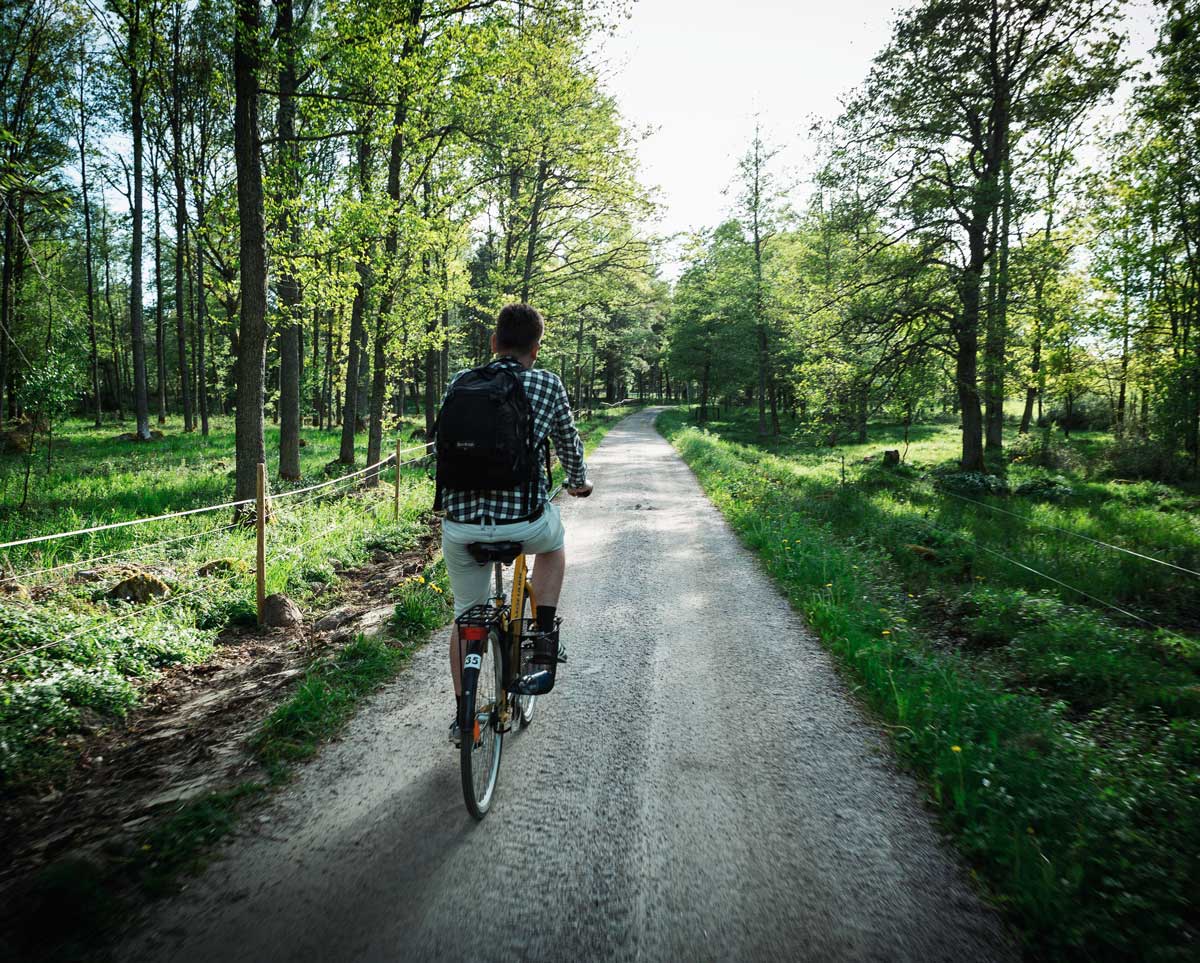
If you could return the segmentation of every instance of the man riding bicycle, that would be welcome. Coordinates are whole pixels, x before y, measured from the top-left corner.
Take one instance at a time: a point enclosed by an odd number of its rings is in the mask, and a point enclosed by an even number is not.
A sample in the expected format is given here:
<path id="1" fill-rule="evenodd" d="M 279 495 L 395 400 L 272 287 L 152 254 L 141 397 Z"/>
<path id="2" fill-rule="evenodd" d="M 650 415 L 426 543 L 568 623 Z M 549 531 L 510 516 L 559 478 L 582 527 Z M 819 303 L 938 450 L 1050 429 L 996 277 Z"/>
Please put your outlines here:
<path id="1" fill-rule="evenodd" d="M 513 303 L 500 310 L 490 346 L 498 357 L 485 367 L 457 372 L 447 387 L 437 425 L 438 491 L 435 508 L 443 511 L 442 548 L 452 588 L 456 618 L 475 605 L 486 603 L 490 596 L 490 567 L 476 561 L 467 548 L 470 543 L 508 541 L 523 543 L 525 553 L 537 556 L 531 581 L 537 602 L 536 621 L 543 638 L 538 641 L 539 653 L 553 661 L 558 652 L 556 609 L 565 571 L 564 532 L 558 508 L 547 499 L 550 480 L 540 457 L 551 439 L 566 474 L 565 488 L 572 496 L 585 497 L 593 490 L 586 474 L 582 442 L 575 427 L 566 390 L 555 373 L 534 367 L 545 325 L 539 312 L 527 304 Z M 457 708 L 450 729 L 450 742 L 459 746 L 459 713 L 462 695 L 458 624 L 452 628 L 449 653 Z M 504 479 L 505 487 L 489 487 L 488 479 Z"/>

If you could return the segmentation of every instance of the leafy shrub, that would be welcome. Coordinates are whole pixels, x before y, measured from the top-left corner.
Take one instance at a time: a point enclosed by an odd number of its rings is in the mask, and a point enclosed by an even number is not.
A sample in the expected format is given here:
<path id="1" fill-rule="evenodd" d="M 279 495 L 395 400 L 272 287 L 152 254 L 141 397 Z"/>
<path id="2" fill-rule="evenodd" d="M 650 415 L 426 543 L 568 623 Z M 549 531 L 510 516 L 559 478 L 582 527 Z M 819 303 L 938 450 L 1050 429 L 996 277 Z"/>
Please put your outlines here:
<path id="1" fill-rule="evenodd" d="M 935 473 L 936 484 L 943 489 L 968 496 L 994 495 L 1009 495 L 1009 487 L 1004 479 L 996 475 L 973 471 L 948 471 Z"/>
<path id="2" fill-rule="evenodd" d="M 1053 407 L 1048 410 L 1045 417 L 1049 422 L 1060 425 L 1073 431 L 1092 430 L 1105 430 L 1111 427 L 1113 413 L 1107 398 L 1097 394 L 1088 394 L 1074 400 L 1069 415 L 1064 408 Z"/>
<path id="3" fill-rule="evenodd" d="M 1180 481 L 1190 476 L 1189 466 L 1183 455 L 1158 440 L 1142 438 L 1126 438 L 1112 445 L 1105 454 L 1106 472 L 1110 477 L 1163 481 Z"/>
<path id="4" fill-rule="evenodd" d="M 387 525 L 374 532 L 370 533 L 365 542 L 366 550 L 378 550 L 398 554 L 413 550 L 419 545 L 421 533 L 410 525 Z"/>
<path id="5" fill-rule="evenodd" d="M 1038 475 L 1027 479 L 1019 484 L 1014 490 L 1015 495 L 1043 501 L 1062 501 L 1069 498 L 1074 494 L 1074 490 L 1063 476 Z"/>
<path id="6" fill-rule="evenodd" d="M 1078 452 L 1060 440 L 1053 437 L 1049 430 L 1019 434 L 1006 445 L 1006 453 L 1011 463 L 1031 466 L 1060 471 L 1080 471 L 1083 467 L 1083 460 Z"/>

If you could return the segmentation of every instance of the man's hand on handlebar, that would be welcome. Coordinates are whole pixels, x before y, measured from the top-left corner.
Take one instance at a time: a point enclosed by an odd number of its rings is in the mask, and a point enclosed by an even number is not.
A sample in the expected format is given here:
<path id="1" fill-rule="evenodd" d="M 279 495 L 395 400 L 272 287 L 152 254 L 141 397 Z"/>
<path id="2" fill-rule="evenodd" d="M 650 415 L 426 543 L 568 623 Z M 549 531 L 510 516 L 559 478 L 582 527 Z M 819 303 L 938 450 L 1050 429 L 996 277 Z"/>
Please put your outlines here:
<path id="1" fill-rule="evenodd" d="M 583 485 L 576 487 L 567 487 L 566 490 L 572 497 L 587 497 L 592 493 L 594 486 L 590 481 L 585 481 Z"/>

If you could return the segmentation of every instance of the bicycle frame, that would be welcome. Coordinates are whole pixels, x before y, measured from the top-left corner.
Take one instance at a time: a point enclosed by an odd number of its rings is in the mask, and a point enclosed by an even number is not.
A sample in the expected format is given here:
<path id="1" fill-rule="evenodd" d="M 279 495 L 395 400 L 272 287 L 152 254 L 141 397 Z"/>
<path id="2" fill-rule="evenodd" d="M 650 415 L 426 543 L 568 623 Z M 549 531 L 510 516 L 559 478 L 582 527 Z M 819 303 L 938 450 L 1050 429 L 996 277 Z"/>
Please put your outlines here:
<path id="1" fill-rule="evenodd" d="M 512 590 L 507 617 L 503 626 L 504 633 L 507 637 L 508 654 L 505 684 L 509 683 L 514 675 L 520 671 L 520 627 L 525 600 L 528 596 L 531 611 L 536 613 L 536 600 L 532 585 L 529 580 L 526 556 L 521 553 L 514 561 Z M 494 565 L 494 581 L 495 593 L 493 600 L 499 608 L 504 599 L 503 565 L 497 561 Z M 500 728 L 506 731 L 510 724 L 510 705 L 513 701 L 509 696 L 501 699 L 500 714 Z"/>

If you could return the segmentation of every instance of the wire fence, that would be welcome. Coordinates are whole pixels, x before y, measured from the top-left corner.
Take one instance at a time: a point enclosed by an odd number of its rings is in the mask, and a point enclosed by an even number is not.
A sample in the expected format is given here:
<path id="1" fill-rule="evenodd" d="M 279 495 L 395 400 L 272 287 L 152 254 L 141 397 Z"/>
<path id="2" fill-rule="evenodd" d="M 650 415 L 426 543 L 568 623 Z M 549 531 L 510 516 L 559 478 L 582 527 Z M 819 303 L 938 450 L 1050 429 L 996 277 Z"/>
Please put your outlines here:
<path id="1" fill-rule="evenodd" d="M 173 547 L 255 524 L 257 547 L 255 570 L 258 619 L 262 625 L 265 590 L 266 533 L 268 521 L 304 522 L 300 510 L 323 498 L 344 496 L 377 479 L 384 469 L 394 464 L 393 516 L 399 515 L 402 468 L 425 461 L 431 453 L 432 442 L 403 447 L 398 440 L 395 451 L 368 466 L 325 481 L 272 494 L 266 491 L 264 466 L 259 466 L 260 488 L 255 497 L 152 516 L 19 539 L 0 544 L 0 552 L 26 546 L 199 516 L 207 513 L 255 506 L 246 519 L 147 543 L 139 543 L 117 551 L 73 560 L 47 568 L 38 567 L 0 577 L 0 584 L 25 583 L 59 573 Z M 857 468 L 903 482 L 911 492 L 919 487 L 924 493 L 944 496 L 1016 520 L 1029 527 L 1063 535 L 1198 579 L 1200 572 L 1143 551 L 1118 545 L 1032 518 L 1027 515 L 949 490 L 930 479 L 914 477 L 877 464 L 858 464 Z M 944 536 L 965 542 L 978 550 L 1057 587 L 1150 628 L 1181 638 L 1174 632 L 1137 613 L 960 532 L 937 525 L 925 517 L 923 523 Z M 0 659 L 0 666 L 67 642 L 102 627 L 132 619 L 213 590 L 212 579 L 202 587 L 88 623 L 59 638 Z M 277 553 L 291 556 L 368 514 L 377 514 L 385 502 L 377 499 L 364 504 L 362 513 L 354 512 L 303 540 L 282 542 Z M 839 452 L 818 465 L 840 465 L 842 485 L 846 485 L 845 454 Z M 561 492 L 559 485 L 550 494 L 551 501 Z"/>
<path id="2" fill-rule="evenodd" d="M 256 536 L 255 583 L 258 623 L 263 625 L 266 581 L 266 533 L 271 520 L 303 524 L 301 509 L 320 499 L 344 496 L 378 480 L 385 468 L 395 465 L 392 496 L 393 518 L 398 517 L 404 468 L 424 462 L 432 453 L 432 442 L 404 448 L 398 440 L 395 451 L 361 469 L 322 482 L 280 492 L 272 497 L 266 489 L 265 465 L 258 465 L 258 489 L 255 498 L 236 500 L 169 513 L 14 540 L 0 545 L 0 553 L 30 545 L 90 536 L 103 532 L 196 517 L 216 511 L 254 507 L 243 519 L 173 537 L 138 543 L 116 551 L 75 559 L 49 567 L 37 567 L 0 577 L 0 585 L 12 583 L 25 586 L 50 575 L 159 551 L 253 525 Z M 83 624 L 52 640 L 0 657 L 0 668 L 70 642 L 96 631 L 158 612 L 237 581 L 241 574 L 235 571 L 222 579 L 204 578 L 204 584 L 186 592 L 172 594 L 154 603 L 131 606 L 128 611 L 111 613 Z M 355 511 L 303 541 L 282 541 L 276 553 L 290 555 L 361 518 L 365 512 Z M 366 514 L 377 514 L 386 500 L 376 498 L 366 503 Z"/>
<path id="3" fill-rule="evenodd" d="M 1150 563 L 1154 563 L 1185 575 L 1200 578 L 1200 572 L 1161 558 L 1033 519 L 1025 515 L 947 489 L 928 479 L 910 476 L 881 465 L 859 463 L 858 468 L 906 484 L 910 493 L 914 486 L 925 485 L 927 494 L 949 496 L 983 509 L 1016 519 L 1030 527 L 1073 537 L 1096 546 Z M 955 539 L 1042 580 L 1073 593 L 1099 606 L 1180 641 L 1188 641 L 1184 636 L 1136 612 L 1085 590 L 1037 567 L 960 532 L 937 525 L 924 515 L 922 524 L 946 537 Z M 820 465 L 839 465 L 841 470 L 841 485 L 846 486 L 844 452 L 820 463 Z"/>
<path id="4" fill-rule="evenodd" d="M 926 479 L 913 479 L 895 472 L 888 472 L 889 476 L 914 481 L 921 481 L 929 485 L 932 490 L 938 494 L 950 497 L 994 513 L 1014 518 L 1032 527 L 1077 539 L 1101 547 L 1165 567 L 1196 578 L 1200 578 L 1200 572 L 1150 554 L 1121 546 L 1032 518 L 1026 515 L 1003 508 L 946 488 Z M 887 471 L 879 466 L 871 466 L 878 471 Z"/>

